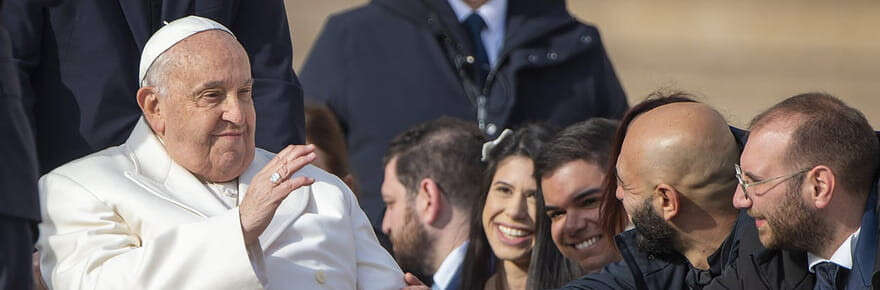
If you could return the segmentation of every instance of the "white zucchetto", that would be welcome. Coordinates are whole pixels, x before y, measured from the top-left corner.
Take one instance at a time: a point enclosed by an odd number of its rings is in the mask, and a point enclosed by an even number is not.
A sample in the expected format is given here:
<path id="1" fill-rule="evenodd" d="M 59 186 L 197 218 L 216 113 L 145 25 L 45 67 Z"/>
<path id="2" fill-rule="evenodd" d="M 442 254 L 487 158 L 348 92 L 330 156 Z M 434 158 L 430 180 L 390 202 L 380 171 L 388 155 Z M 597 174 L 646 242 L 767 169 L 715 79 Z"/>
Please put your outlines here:
<path id="1" fill-rule="evenodd" d="M 141 55 L 139 70 L 139 82 L 143 87 L 146 74 L 150 67 L 159 56 L 177 43 L 197 33 L 210 30 L 221 30 L 226 32 L 235 37 L 235 35 L 225 26 L 213 20 L 203 17 L 191 15 L 178 19 L 166 24 L 151 36 L 147 42 Z"/>

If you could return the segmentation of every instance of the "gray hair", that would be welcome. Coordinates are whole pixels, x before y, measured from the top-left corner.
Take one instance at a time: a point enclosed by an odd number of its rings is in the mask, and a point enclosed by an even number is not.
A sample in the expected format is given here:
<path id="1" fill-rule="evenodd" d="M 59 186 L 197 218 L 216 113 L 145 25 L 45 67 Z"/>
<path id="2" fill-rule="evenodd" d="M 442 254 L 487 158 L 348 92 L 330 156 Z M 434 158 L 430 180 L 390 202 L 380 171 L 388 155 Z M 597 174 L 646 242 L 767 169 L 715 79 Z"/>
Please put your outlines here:
<path id="1" fill-rule="evenodd" d="M 175 58 L 176 57 L 171 56 L 171 51 L 167 51 L 156 58 L 147 71 L 143 80 L 141 83 L 141 87 L 153 87 L 160 96 L 165 96 L 166 90 L 168 74 Z"/>

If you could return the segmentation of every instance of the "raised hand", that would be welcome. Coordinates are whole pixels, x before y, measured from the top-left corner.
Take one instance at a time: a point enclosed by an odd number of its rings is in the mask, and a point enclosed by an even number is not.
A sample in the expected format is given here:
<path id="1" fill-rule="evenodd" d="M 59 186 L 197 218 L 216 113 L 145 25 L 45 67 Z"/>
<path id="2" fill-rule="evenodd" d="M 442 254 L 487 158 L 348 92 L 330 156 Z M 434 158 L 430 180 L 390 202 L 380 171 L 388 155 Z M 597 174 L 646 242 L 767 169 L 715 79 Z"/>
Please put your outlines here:
<path id="1" fill-rule="evenodd" d="M 291 192 L 300 187 L 312 184 L 315 179 L 302 176 L 290 179 L 291 175 L 313 161 L 316 157 L 314 145 L 289 145 L 279 153 L 263 168 L 253 178 L 239 209 L 242 230 L 246 244 L 251 245 L 257 241 L 260 234 L 266 229 L 280 204 Z"/>

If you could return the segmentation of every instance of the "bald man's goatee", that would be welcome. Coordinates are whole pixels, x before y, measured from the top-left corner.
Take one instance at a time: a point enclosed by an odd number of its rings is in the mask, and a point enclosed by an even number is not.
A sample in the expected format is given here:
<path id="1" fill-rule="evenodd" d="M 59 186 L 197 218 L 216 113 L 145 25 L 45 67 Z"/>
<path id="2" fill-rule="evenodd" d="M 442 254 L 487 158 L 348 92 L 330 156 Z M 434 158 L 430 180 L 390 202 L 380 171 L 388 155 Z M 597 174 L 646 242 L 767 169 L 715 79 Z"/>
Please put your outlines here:
<path id="1" fill-rule="evenodd" d="M 637 247 L 641 250 L 652 255 L 663 257 L 668 256 L 675 252 L 673 247 L 676 239 L 676 232 L 664 219 L 654 212 L 650 199 L 645 199 L 644 204 L 633 212 L 632 221 L 636 231 L 636 239 Z"/>

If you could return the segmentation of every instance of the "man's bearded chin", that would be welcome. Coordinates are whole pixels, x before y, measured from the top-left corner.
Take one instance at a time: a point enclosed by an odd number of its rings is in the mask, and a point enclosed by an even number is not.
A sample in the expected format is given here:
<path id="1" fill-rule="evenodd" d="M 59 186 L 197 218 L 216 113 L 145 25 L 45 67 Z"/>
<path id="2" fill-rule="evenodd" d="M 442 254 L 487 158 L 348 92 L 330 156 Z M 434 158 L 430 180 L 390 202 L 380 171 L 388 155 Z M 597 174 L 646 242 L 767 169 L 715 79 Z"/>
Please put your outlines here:
<path id="1" fill-rule="evenodd" d="M 656 256 L 666 256 L 674 253 L 674 245 L 676 238 L 676 232 L 666 221 L 654 212 L 649 199 L 646 199 L 642 206 L 635 210 L 632 216 L 632 220 L 636 233 L 636 240 L 637 246 L 640 250 Z"/>
<path id="2" fill-rule="evenodd" d="M 828 224 L 823 221 L 816 212 L 817 210 L 809 207 L 799 194 L 802 186 L 802 181 L 796 178 L 793 182 L 789 183 L 789 187 L 781 204 L 775 213 L 765 217 L 769 227 L 772 231 L 772 239 L 767 248 L 787 249 L 814 252 L 818 252 L 819 249 L 830 241 L 828 234 L 830 232 Z"/>
<path id="3" fill-rule="evenodd" d="M 433 240 L 429 239 L 425 230 L 422 225 L 417 222 L 417 218 L 411 210 L 407 217 L 401 232 L 392 235 L 391 239 L 393 247 L 394 256 L 398 264 L 404 272 L 412 273 L 424 283 L 430 287 L 433 282 L 433 274 L 428 263 L 431 259 L 430 251 L 425 250 L 433 248 Z"/>

